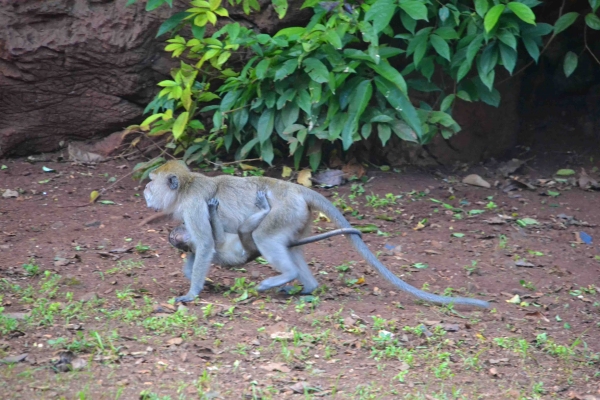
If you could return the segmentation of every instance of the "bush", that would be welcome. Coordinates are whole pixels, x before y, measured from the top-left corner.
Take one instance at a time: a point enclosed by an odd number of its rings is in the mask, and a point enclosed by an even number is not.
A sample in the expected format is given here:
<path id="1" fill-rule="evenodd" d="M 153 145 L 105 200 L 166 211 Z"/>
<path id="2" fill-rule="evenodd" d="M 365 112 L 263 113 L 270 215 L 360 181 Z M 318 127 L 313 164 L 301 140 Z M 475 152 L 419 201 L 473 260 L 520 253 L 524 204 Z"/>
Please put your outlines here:
<path id="1" fill-rule="evenodd" d="M 169 146 L 188 163 L 212 157 L 220 150 L 235 151 L 235 159 L 243 159 L 255 154 L 271 165 L 275 155 L 294 156 L 296 168 L 305 156 L 314 170 L 320 165 L 322 144 L 340 142 L 344 151 L 358 141 L 376 135 L 384 146 L 393 135 L 410 142 L 427 145 L 437 133 L 448 139 L 461 129 L 451 116 L 456 101 L 482 101 L 496 107 L 500 102 L 500 96 L 494 85 L 499 67 L 513 74 L 520 54 L 527 54 L 537 63 L 544 35 L 560 33 L 575 21 L 577 13 L 561 15 L 555 25 L 536 23 L 533 8 L 542 3 L 536 0 L 502 1 L 474 0 L 431 1 L 427 0 L 369 0 L 359 5 L 337 2 L 305 1 L 302 7 L 313 9 L 313 15 L 307 26 L 284 28 L 272 36 L 246 28 L 235 22 L 225 24 L 210 36 L 206 36 L 206 24 L 214 25 L 229 13 L 218 0 L 192 0 L 190 9 L 174 15 L 162 24 L 158 34 L 172 34 L 165 49 L 181 59 L 179 68 L 172 71 L 172 79 L 159 82 L 162 89 L 145 110 L 151 114 L 140 126 L 151 136 L 172 134 Z M 259 8 L 255 0 L 234 0 L 247 12 Z M 272 3 L 282 18 L 287 8 L 287 0 L 276 0 Z M 192 37 L 186 38 L 177 33 L 186 25 L 191 26 Z M 148 1 L 149 10 L 171 1 L 167 0 Z"/>

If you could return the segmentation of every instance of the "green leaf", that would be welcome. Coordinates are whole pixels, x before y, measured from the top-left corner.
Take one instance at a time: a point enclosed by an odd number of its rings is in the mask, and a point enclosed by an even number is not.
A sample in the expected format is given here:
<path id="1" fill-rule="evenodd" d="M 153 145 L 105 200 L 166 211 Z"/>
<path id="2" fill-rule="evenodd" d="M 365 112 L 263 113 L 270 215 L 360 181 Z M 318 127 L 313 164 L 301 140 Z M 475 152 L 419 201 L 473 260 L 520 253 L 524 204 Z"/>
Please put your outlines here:
<path id="1" fill-rule="evenodd" d="M 257 78 L 262 80 L 266 77 L 266 73 L 269 67 L 271 59 L 264 59 L 259 62 L 255 68 L 255 73 Z"/>
<path id="2" fill-rule="evenodd" d="M 598 0 L 589 0 L 590 7 L 591 7 L 593 12 L 595 13 L 598 9 L 600 6 L 600 1 Z"/>
<path id="3" fill-rule="evenodd" d="M 427 50 L 427 46 L 428 42 L 427 40 L 423 40 L 418 43 L 415 49 L 413 58 L 415 67 L 417 67 L 422 60 Z"/>
<path id="4" fill-rule="evenodd" d="M 395 120 L 389 124 L 396 135 L 398 137 L 402 140 L 411 142 L 415 143 L 419 143 L 419 140 L 415 131 L 408 126 L 405 122 L 399 120 Z"/>
<path id="5" fill-rule="evenodd" d="M 528 36 L 522 36 L 522 41 L 526 49 L 531 57 L 537 62 L 539 58 L 540 51 L 538 46 L 534 39 Z"/>
<path id="6" fill-rule="evenodd" d="M 498 53 L 496 49 L 495 42 L 491 42 L 493 43 L 488 44 L 484 50 L 481 54 L 478 59 L 477 67 L 480 74 L 487 75 L 494 69 L 497 63 L 498 59 Z"/>
<path id="7" fill-rule="evenodd" d="M 283 135 L 289 135 L 307 127 L 303 126 L 305 125 L 297 124 L 293 124 L 286 127 L 283 133 Z"/>
<path id="8" fill-rule="evenodd" d="M 279 30 L 273 37 L 284 36 L 285 36 L 291 39 L 300 36 L 306 32 L 306 28 L 302 27 L 290 27 Z"/>
<path id="9" fill-rule="evenodd" d="M 450 61 L 450 48 L 448 44 L 444 39 L 439 36 L 435 34 L 431 34 L 433 35 L 430 35 L 430 41 L 433 47 L 439 55 L 449 61 Z"/>
<path id="10" fill-rule="evenodd" d="M 514 49 L 502 43 L 499 44 L 500 56 L 503 64 L 506 69 L 511 75 L 516 65 L 517 59 L 517 51 Z"/>
<path id="11" fill-rule="evenodd" d="M 576 12 L 570 12 L 561 16 L 556 22 L 554 26 L 554 33 L 557 34 L 565 30 L 573 24 L 578 17 L 580 15 Z"/>
<path id="12" fill-rule="evenodd" d="M 516 50 L 517 46 L 517 41 L 515 35 L 511 32 L 505 29 L 503 29 L 497 34 L 497 38 L 503 43 L 513 49 Z"/>
<path id="13" fill-rule="evenodd" d="M 277 81 L 281 80 L 292 74 L 296 69 L 298 65 L 298 60 L 296 59 L 291 59 L 286 61 L 276 70 L 274 80 Z"/>
<path id="14" fill-rule="evenodd" d="M 281 112 L 281 119 L 284 126 L 288 126 L 295 123 L 298 119 L 299 115 L 299 105 L 295 102 L 290 102 L 286 104 Z"/>
<path id="15" fill-rule="evenodd" d="M 466 59 L 469 65 L 469 68 L 475 57 L 479 51 L 482 45 L 483 37 L 483 35 L 477 35 L 471 42 L 468 46 L 467 48 L 466 55 Z"/>
<path id="16" fill-rule="evenodd" d="M 177 118 L 173 125 L 172 132 L 175 139 L 177 140 L 180 138 L 184 131 L 188 120 L 189 112 L 185 112 L 181 113 Z"/>
<path id="17" fill-rule="evenodd" d="M 237 100 L 242 91 L 238 90 L 235 90 L 233 91 L 229 91 L 223 98 L 220 105 L 220 111 L 225 112 L 230 110 L 233 106 Z"/>
<path id="18" fill-rule="evenodd" d="M 156 37 L 158 37 L 169 31 L 173 29 L 182 22 L 185 17 L 190 14 L 186 12 L 179 12 L 170 17 L 166 21 L 162 23 L 158 30 Z"/>
<path id="19" fill-rule="evenodd" d="M 414 35 L 416 26 L 417 25 L 417 21 L 407 14 L 405 11 L 401 10 L 400 12 L 400 16 L 402 24 L 406 29 Z"/>
<path id="20" fill-rule="evenodd" d="M 311 99 L 309 94 L 307 90 L 301 90 L 298 92 L 297 99 L 297 103 L 302 110 L 307 114 L 310 116 L 312 113 L 312 108 Z"/>
<path id="21" fill-rule="evenodd" d="M 450 11 L 448 7 L 444 6 L 439 9 L 438 14 L 439 17 L 443 24 L 448 18 L 450 14 Z"/>
<path id="22" fill-rule="evenodd" d="M 391 138 L 391 128 L 390 126 L 386 124 L 381 123 L 377 125 L 378 135 L 379 139 L 381 140 L 382 146 L 385 146 L 390 138 Z"/>
<path id="23" fill-rule="evenodd" d="M 315 58 L 306 58 L 303 62 L 306 71 L 309 75 L 312 80 L 319 83 L 324 83 L 328 82 L 329 78 L 329 72 L 326 66 L 322 62 Z"/>
<path id="24" fill-rule="evenodd" d="M 535 15 L 531 9 L 526 5 L 522 3 L 518 2 L 511 2 L 506 5 L 512 12 L 516 14 L 518 18 L 525 22 L 529 24 L 535 25 Z"/>
<path id="25" fill-rule="evenodd" d="M 267 108 L 269 109 L 265 109 L 259 119 L 257 127 L 257 136 L 261 144 L 267 141 L 270 137 L 273 131 L 274 125 L 274 119 L 275 113 L 272 108 Z"/>
<path id="26" fill-rule="evenodd" d="M 475 0 L 475 8 L 476 12 L 479 16 L 483 18 L 489 8 L 489 1 L 487 0 Z"/>
<path id="27" fill-rule="evenodd" d="M 320 1 L 321 0 L 305 0 L 300 9 L 309 8 L 311 8 L 317 5 Z"/>
<path id="28" fill-rule="evenodd" d="M 149 0 L 147 1 L 145 10 L 148 11 L 152 11 L 156 9 L 166 2 L 165 0 Z"/>
<path id="29" fill-rule="evenodd" d="M 473 79 L 476 86 L 477 92 L 477 96 L 478 94 L 480 100 L 487 104 L 491 105 L 495 107 L 498 107 L 500 103 L 500 93 L 494 88 L 491 90 L 487 87 L 478 79 Z"/>
<path id="30" fill-rule="evenodd" d="M 469 93 L 463 90 L 461 90 L 457 92 L 457 97 L 465 101 L 472 102 L 471 95 L 470 97 Z"/>
<path id="31" fill-rule="evenodd" d="M 575 171 L 571 169 L 559 169 L 555 174 L 555 175 L 560 176 L 570 176 L 575 175 Z"/>
<path id="32" fill-rule="evenodd" d="M 589 28 L 596 30 L 600 30 L 600 18 L 594 14 L 590 13 L 586 15 L 585 20 L 586 23 Z"/>
<path id="33" fill-rule="evenodd" d="M 506 6 L 502 4 L 497 4 L 489 10 L 485 16 L 484 21 L 484 27 L 486 32 L 490 32 L 496 25 L 500 17 Z"/>
<path id="34" fill-rule="evenodd" d="M 388 80 L 393 83 L 404 93 L 408 93 L 407 85 L 404 78 L 400 72 L 392 66 L 390 64 L 387 60 L 381 60 L 379 64 L 377 65 L 369 63 L 368 66 L 372 68 L 375 72 Z"/>
<path id="35" fill-rule="evenodd" d="M 457 33 L 453 28 L 449 27 L 442 27 L 435 30 L 434 33 L 442 38 L 446 40 L 458 39 L 459 37 Z"/>
<path id="36" fill-rule="evenodd" d="M 440 109 L 441 111 L 445 111 L 449 109 L 452 105 L 455 99 L 455 95 L 454 94 L 450 94 L 445 97 L 441 103 Z"/>
<path id="37" fill-rule="evenodd" d="M 353 142 L 353 136 L 358 128 L 358 122 L 359 118 L 363 113 L 367 106 L 371 98 L 373 90 L 371 80 L 362 80 L 355 88 L 350 96 L 350 99 L 348 109 L 348 119 L 342 132 L 342 141 L 344 150 L 347 150 Z"/>
<path id="38" fill-rule="evenodd" d="M 334 29 L 328 29 L 325 34 L 325 38 L 326 37 L 328 42 L 336 49 L 338 49 L 338 50 L 342 48 L 342 42 L 340 37 Z"/>
<path id="39" fill-rule="evenodd" d="M 570 51 L 566 53 L 563 64 L 563 69 L 566 77 L 568 77 L 573 73 L 576 68 L 578 64 L 578 56 L 574 53 Z"/>
<path id="40" fill-rule="evenodd" d="M 369 138 L 372 131 L 372 125 L 371 123 L 367 123 L 363 125 L 361 129 L 361 135 L 364 139 L 368 139 Z"/>
<path id="41" fill-rule="evenodd" d="M 271 140 L 268 140 L 261 144 L 261 156 L 262 160 L 271 165 L 274 157 L 273 146 Z"/>
<path id="42" fill-rule="evenodd" d="M 204 37 L 205 32 L 206 28 L 205 26 L 200 27 L 200 26 L 193 25 L 191 29 L 193 34 L 194 38 L 199 39 L 203 39 Z"/>
<path id="43" fill-rule="evenodd" d="M 389 25 L 392 18 L 395 13 L 396 7 L 396 2 L 393 0 L 376 0 L 370 7 L 366 13 L 364 19 L 366 21 L 372 21 L 373 27 L 378 34 L 380 32 Z"/>
<path id="44" fill-rule="evenodd" d="M 422 138 L 422 128 L 420 120 L 416 110 L 406 95 L 399 90 L 394 84 L 382 77 L 378 76 L 374 79 L 378 90 L 386 99 L 391 106 L 401 115 L 404 120 L 415 132 L 418 138 Z"/>
<path id="45" fill-rule="evenodd" d="M 416 20 L 423 20 L 428 21 L 427 14 L 427 9 L 425 5 L 421 1 L 415 0 L 401 0 L 399 5 L 401 9 L 405 11 L 410 17 Z M 382 13 L 389 13 L 389 10 L 383 10 Z"/>
<path id="46" fill-rule="evenodd" d="M 255 146 L 255 145 L 259 143 L 259 139 L 257 138 L 253 138 L 244 145 L 240 150 L 240 159 L 245 159 L 250 152 Z"/>
<path id="47" fill-rule="evenodd" d="M 491 91 L 493 88 L 493 84 L 495 77 L 495 71 L 493 70 L 486 74 L 484 73 L 480 70 L 479 73 L 479 77 L 482 83 Z"/>
<path id="48" fill-rule="evenodd" d="M 274 9 L 278 15 L 279 19 L 281 19 L 285 16 L 288 9 L 288 4 L 287 0 L 272 0 L 272 4 Z M 267 161 L 269 164 L 271 163 Z"/>
<path id="49" fill-rule="evenodd" d="M 162 117 L 163 117 L 164 114 L 163 113 L 159 113 L 157 114 L 151 115 L 144 120 L 140 125 L 143 129 L 148 129 L 150 124 Z"/>

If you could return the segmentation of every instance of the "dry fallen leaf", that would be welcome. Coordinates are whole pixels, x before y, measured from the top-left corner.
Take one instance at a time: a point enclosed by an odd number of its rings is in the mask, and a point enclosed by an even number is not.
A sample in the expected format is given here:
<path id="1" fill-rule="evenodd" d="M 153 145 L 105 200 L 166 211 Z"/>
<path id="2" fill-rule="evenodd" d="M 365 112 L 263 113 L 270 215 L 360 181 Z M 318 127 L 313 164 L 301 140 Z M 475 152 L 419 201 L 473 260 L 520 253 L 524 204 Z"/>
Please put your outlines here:
<path id="1" fill-rule="evenodd" d="M 284 178 L 287 178 L 291 176 L 292 174 L 292 168 L 285 166 L 283 168 L 282 175 L 280 175 Z"/>
<path id="2" fill-rule="evenodd" d="M 99 198 L 100 194 L 98 191 L 95 190 L 90 193 L 90 203 L 92 203 L 96 201 Z"/>
<path id="3" fill-rule="evenodd" d="M 183 343 L 183 339 L 179 337 L 174 338 L 170 339 L 166 342 L 169 345 L 179 345 Z"/>
<path id="4" fill-rule="evenodd" d="M 312 175 L 312 174 L 311 170 L 306 169 L 301 171 L 300 171 L 297 178 L 297 182 L 302 185 L 306 187 L 311 187 L 312 185 L 311 179 Z"/>
<path id="5" fill-rule="evenodd" d="M 247 164 L 243 163 L 239 163 L 240 167 L 243 171 L 252 170 L 257 170 L 258 168 L 254 166 Z"/>
<path id="6" fill-rule="evenodd" d="M 273 371 L 277 371 L 286 373 L 292 371 L 283 363 L 271 363 L 264 365 L 260 366 L 260 368 L 271 372 Z"/>
<path id="7" fill-rule="evenodd" d="M 491 186 L 490 184 L 478 175 L 476 174 L 472 174 L 467 176 L 462 180 L 463 183 L 475 186 L 478 186 L 486 188 L 490 188 Z"/>
<path id="8" fill-rule="evenodd" d="M 343 172 L 347 178 L 352 178 L 350 177 L 356 176 L 357 179 L 359 179 L 365 175 L 366 171 L 365 167 L 361 164 L 357 163 L 350 163 L 343 166 L 342 169 Z"/>
<path id="9" fill-rule="evenodd" d="M 518 295 L 514 295 L 511 299 L 507 300 L 506 301 L 506 302 L 514 304 L 520 304 L 521 302 L 520 296 Z"/>

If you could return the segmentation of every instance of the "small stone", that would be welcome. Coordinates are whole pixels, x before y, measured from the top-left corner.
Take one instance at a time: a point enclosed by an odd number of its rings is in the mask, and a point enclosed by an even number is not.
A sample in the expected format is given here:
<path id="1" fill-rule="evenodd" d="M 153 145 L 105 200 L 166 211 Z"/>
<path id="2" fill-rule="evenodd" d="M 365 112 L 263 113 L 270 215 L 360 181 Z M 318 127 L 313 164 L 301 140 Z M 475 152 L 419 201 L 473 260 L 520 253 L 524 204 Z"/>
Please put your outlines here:
<path id="1" fill-rule="evenodd" d="M 12 312 L 14 313 L 4 313 L 3 316 L 14 319 L 19 320 L 24 320 L 31 315 L 29 314 L 31 313 L 16 312 Z"/>
<path id="2" fill-rule="evenodd" d="M 85 227 L 99 227 L 101 225 L 101 221 L 97 220 L 93 221 L 91 221 L 84 224 Z"/>
<path id="3" fill-rule="evenodd" d="M 18 196 L 18 192 L 10 189 L 6 189 L 2 196 L 4 198 L 17 198 Z"/>
<path id="4" fill-rule="evenodd" d="M 83 294 L 79 299 L 79 301 L 86 302 L 99 299 L 100 298 L 98 294 L 94 292 L 88 292 L 90 293 Z"/>
<path id="5" fill-rule="evenodd" d="M 65 226 L 65 225 L 62 221 L 58 221 L 51 225 L 52 230 L 53 229 L 59 229 Z"/>
<path id="6" fill-rule="evenodd" d="M 85 368 L 87 364 L 87 360 L 83 358 L 76 358 L 71 361 L 72 370 L 76 371 L 81 370 Z"/>

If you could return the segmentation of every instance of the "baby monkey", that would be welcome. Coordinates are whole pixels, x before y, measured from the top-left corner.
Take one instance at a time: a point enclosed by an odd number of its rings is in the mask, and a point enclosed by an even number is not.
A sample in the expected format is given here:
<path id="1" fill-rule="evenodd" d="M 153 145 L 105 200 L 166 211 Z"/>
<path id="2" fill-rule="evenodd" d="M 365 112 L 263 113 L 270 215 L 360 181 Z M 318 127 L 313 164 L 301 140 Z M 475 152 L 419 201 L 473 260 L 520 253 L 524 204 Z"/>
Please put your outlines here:
<path id="1" fill-rule="evenodd" d="M 242 265 L 256 258 L 261 255 L 252 236 L 252 234 L 267 215 L 271 209 L 266 192 L 258 190 L 255 204 L 259 211 L 251 215 L 239 226 L 237 234 L 225 232 L 222 222 L 218 215 L 218 200 L 214 197 L 207 202 L 212 233 L 215 245 L 215 253 L 211 263 L 229 267 Z M 188 258 L 184 267 L 184 273 L 189 280 L 188 272 L 190 274 L 193 263 L 193 256 L 191 242 L 191 236 L 183 224 L 173 229 L 169 235 L 169 243 L 175 247 L 188 253 Z M 324 233 L 304 238 L 292 243 L 287 247 L 295 247 L 311 243 L 337 235 L 346 234 L 355 234 L 363 237 L 359 230 L 352 228 L 341 228 Z"/>

